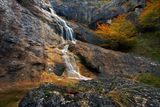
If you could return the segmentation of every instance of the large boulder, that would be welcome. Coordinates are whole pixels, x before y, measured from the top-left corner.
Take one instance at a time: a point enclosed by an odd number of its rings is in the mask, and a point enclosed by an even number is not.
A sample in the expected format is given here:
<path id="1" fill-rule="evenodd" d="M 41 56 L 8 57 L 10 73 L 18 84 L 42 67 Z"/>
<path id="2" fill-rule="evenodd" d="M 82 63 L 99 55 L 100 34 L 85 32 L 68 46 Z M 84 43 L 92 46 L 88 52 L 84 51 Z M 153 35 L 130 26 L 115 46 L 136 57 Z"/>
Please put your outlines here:
<path id="1" fill-rule="evenodd" d="M 72 44 L 70 45 L 69 50 L 73 53 L 80 57 L 82 63 L 89 69 L 94 72 L 98 72 L 103 75 L 101 76 L 106 76 L 105 73 L 110 74 L 114 74 L 119 73 L 124 74 L 128 74 L 145 73 L 155 73 L 160 71 L 159 62 L 157 61 L 152 60 L 148 58 L 141 57 L 137 55 L 124 53 L 105 49 L 102 48 L 91 44 L 85 43 L 78 41 L 76 45 Z"/>

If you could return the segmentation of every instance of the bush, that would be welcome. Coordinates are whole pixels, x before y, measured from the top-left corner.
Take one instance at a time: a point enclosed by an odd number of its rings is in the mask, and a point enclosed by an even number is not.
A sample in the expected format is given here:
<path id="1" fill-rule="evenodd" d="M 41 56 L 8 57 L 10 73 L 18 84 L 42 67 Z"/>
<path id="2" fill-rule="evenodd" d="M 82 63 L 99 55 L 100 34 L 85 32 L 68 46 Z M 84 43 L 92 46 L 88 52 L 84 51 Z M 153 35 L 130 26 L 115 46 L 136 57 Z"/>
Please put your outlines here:
<path id="1" fill-rule="evenodd" d="M 146 3 L 146 6 L 144 10 L 140 16 L 139 21 L 140 26 L 143 28 L 150 28 L 155 29 L 156 28 L 157 29 L 158 28 L 159 30 L 160 26 L 160 1 L 158 0 L 151 0 L 151 1 Z"/>
<path id="2" fill-rule="evenodd" d="M 160 88 L 160 77 L 150 74 L 141 74 L 138 79 L 138 81 L 139 81 L 146 84 L 150 85 L 154 87 Z"/>
<path id="3" fill-rule="evenodd" d="M 108 46 L 112 48 L 113 49 L 117 49 L 122 50 L 127 49 L 131 47 L 135 44 L 135 39 L 134 35 L 136 31 L 135 28 L 135 27 L 130 21 L 126 20 L 125 16 L 119 15 L 118 17 L 113 19 L 113 23 L 109 26 L 107 24 L 103 24 L 99 25 L 98 23 L 98 29 L 97 27 L 96 33 L 102 38 L 106 40 L 108 40 L 112 42 L 109 44 L 105 44 L 105 46 Z"/>

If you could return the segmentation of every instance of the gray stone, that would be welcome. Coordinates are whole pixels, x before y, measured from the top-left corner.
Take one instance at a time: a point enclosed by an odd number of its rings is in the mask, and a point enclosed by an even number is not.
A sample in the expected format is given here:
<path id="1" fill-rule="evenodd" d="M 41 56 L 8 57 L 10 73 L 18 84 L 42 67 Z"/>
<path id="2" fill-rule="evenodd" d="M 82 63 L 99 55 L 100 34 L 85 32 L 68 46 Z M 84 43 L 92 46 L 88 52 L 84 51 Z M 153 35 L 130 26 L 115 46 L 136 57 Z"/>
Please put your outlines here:
<path id="1" fill-rule="evenodd" d="M 109 19 L 111 19 L 117 16 L 117 15 L 126 13 L 130 12 L 134 12 L 137 14 L 139 13 L 135 12 L 136 7 L 137 8 L 141 8 L 145 6 L 145 0 L 111 0 L 108 2 L 97 0 L 80 0 L 82 1 L 74 0 L 60 0 L 58 1 L 50 0 L 52 5 L 52 6 L 59 15 L 67 17 L 67 19 L 72 19 L 81 23 L 85 23 L 85 24 L 89 25 L 89 27 L 94 29 L 97 27 L 95 26 L 97 22 L 104 22 Z"/>

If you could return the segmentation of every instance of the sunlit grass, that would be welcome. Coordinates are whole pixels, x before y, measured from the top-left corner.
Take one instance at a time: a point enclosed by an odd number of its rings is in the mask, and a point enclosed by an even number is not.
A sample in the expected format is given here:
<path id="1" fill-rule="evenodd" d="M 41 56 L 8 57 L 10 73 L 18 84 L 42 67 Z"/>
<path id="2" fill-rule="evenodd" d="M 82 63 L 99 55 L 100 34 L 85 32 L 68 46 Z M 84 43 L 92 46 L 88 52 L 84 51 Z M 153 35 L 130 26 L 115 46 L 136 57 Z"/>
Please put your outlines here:
<path id="1" fill-rule="evenodd" d="M 26 95 L 26 93 L 34 87 L 38 86 L 40 84 L 37 82 L 25 81 L 21 82 L 23 81 L 19 82 L 11 83 L 13 82 L 6 83 L 8 82 L 2 83 L 0 85 L 1 88 L 0 93 L 0 107 L 18 107 L 18 104 L 22 98 Z"/>
<path id="2" fill-rule="evenodd" d="M 21 89 L 23 90 L 19 89 L 11 89 L 13 90 L 9 90 L 2 92 L 0 92 L 0 107 L 18 107 L 18 104 L 19 102 L 25 95 L 29 90 L 30 89 Z"/>

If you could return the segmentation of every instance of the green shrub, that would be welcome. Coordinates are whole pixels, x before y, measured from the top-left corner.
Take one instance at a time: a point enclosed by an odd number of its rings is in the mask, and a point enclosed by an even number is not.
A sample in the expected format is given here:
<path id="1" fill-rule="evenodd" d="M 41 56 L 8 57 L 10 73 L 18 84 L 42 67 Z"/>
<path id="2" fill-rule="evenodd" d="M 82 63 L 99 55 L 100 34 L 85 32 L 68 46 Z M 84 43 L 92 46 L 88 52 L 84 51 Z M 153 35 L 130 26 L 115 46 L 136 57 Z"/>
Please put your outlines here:
<path id="1" fill-rule="evenodd" d="M 159 60 L 160 62 L 160 35 L 159 37 L 160 33 L 159 31 L 155 31 L 157 32 L 150 32 L 140 33 L 136 33 L 136 39 L 137 43 L 136 44 L 130 51 L 130 53 L 135 53 L 139 55 L 151 58 L 155 60 Z"/>
<path id="2" fill-rule="evenodd" d="M 160 1 L 158 0 L 151 0 L 151 1 L 146 3 L 146 6 L 144 10 L 140 16 L 139 21 L 139 25 L 143 28 L 153 28 L 151 29 L 156 28 L 157 29 L 158 28 L 159 30 L 160 26 Z"/>
<path id="3" fill-rule="evenodd" d="M 160 77 L 155 76 L 151 74 L 141 74 L 138 79 L 138 81 L 139 81 L 146 84 L 150 85 L 154 87 L 160 88 Z"/>

